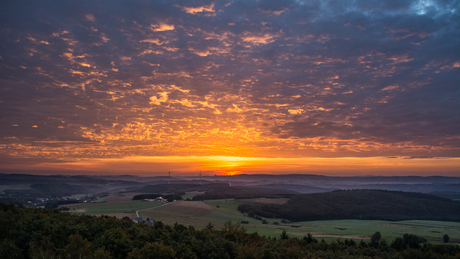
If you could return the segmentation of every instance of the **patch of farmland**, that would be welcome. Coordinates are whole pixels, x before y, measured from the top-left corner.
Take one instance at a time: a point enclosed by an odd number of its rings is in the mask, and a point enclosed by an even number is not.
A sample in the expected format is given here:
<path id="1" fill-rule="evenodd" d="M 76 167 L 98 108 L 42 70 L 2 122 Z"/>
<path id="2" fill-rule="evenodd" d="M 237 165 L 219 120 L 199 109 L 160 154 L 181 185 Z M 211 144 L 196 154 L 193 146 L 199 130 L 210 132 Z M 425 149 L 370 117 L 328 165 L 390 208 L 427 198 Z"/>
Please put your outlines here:
<path id="1" fill-rule="evenodd" d="M 200 201 L 177 201 L 170 203 L 160 207 L 149 210 L 150 212 L 164 214 L 169 214 L 177 216 L 194 217 L 198 217 L 203 216 L 211 212 L 214 208 L 211 206 L 207 205 Z"/>
<path id="2" fill-rule="evenodd" d="M 198 195 L 206 193 L 204 192 L 199 192 L 195 191 L 193 192 L 186 192 L 186 194 L 182 195 L 182 199 L 185 200 L 188 198 L 191 199 L 195 196 Z"/>
<path id="3" fill-rule="evenodd" d="M 60 206 L 60 207 L 64 206 L 70 208 L 69 212 L 77 214 L 98 215 L 102 214 L 105 215 L 117 213 L 135 213 L 135 211 L 156 207 L 162 205 L 162 203 L 154 201 L 155 202 L 139 201 L 133 201 L 129 199 L 125 199 L 124 201 L 116 202 L 107 202 L 87 203 L 69 204 Z"/>

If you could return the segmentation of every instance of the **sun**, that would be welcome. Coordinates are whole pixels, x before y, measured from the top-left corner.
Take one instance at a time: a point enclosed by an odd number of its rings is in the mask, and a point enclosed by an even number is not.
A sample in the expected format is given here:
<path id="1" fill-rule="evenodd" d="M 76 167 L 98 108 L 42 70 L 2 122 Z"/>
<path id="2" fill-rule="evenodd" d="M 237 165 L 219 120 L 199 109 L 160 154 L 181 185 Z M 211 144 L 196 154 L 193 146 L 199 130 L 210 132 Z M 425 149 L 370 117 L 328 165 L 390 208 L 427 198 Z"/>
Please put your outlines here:
<path id="1" fill-rule="evenodd" d="M 219 171 L 218 170 L 219 174 L 227 176 L 229 176 L 243 174 L 244 172 L 237 170 L 232 170 L 230 171 Z"/>

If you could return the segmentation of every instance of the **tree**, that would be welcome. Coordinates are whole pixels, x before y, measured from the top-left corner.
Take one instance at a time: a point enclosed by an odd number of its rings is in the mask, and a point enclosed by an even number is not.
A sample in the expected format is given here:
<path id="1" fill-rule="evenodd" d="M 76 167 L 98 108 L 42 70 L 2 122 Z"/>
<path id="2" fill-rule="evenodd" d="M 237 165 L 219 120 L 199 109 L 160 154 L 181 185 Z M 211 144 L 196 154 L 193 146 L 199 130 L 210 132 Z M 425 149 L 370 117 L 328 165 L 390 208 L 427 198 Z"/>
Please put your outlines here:
<path id="1" fill-rule="evenodd" d="M 376 231 L 378 232 L 376 232 L 372 235 L 370 245 L 374 247 L 378 247 L 379 242 L 381 238 L 381 236 L 380 232 Z"/>
<path id="2" fill-rule="evenodd" d="M 130 259 L 152 258 L 161 259 L 173 259 L 175 255 L 175 253 L 172 247 L 168 246 L 166 246 L 162 243 L 146 243 L 144 247 L 140 249 L 136 248 L 130 253 L 129 253 L 127 258 Z"/>
<path id="3" fill-rule="evenodd" d="M 407 234 L 407 233 L 403 235 L 403 239 L 405 243 L 406 244 L 410 247 L 409 248 L 415 249 L 419 249 L 420 247 L 420 243 L 426 242 L 426 239 L 423 239 L 417 236 L 412 234 Z"/>
<path id="4" fill-rule="evenodd" d="M 304 240 L 309 244 L 313 242 L 313 243 L 317 243 L 317 240 L 314 238 L 313 237 L 310 232 L 309 234 L 308 232 L 307 236 L 304 236 L 303 240 Z"/>
<path id="5" fill-rule="evenodd" d="M 38 259 L 55 258 L 58 253 L 58 252 L 55 246 L 51 241 L 51 236 L 44 236 L 41 241 L 31 241 L 30 245 L 29 254 L 30 258 L 34 259 Z"/>
<path id="6" fill-rule="evenodd" d="M 443 241 L 444 243 L 448 243 L 450 239 L 448 235 L 446 233 L 443 237 Z"/>
<path id="7" fill-rule="evenodd" d="M 287 231 L 283 230 L 280 236 L 282 240 L 283 239 L 288 239 L 289 237 L 286 233 L 286 232 Z"/>
<path id="8" fill-rule="evenodd" d="M 132 242 L 120 227 L 119 228 L 106 230 L 104 234 L 101 237 L 101 244 L 105 249 L 105 250 L 109 252 L 112 257 L 121 259 L 126 257 L 127 254 L 133 249 Z"/>
<path id="9" fill-rule="evenodd" d="M 125 221 L 130 221 L 131 222 L 132 221 L 131 218 L 130 218 L 126 216 L 121 219 Z"/>
<path id="10" fill-rule="evenodd" d="M 209 224 L 205 227 L 208 229 L 209 229 L 209 230 L 214 228 L 214 225 L 211 223 L 207 223 Z"/>
<path id="11" fill-rule="evenodd" d="M 403 238 L 396 238 L 390 245 L 390 247 L 398 251 L 401 251 L 406 249 L 407 248 L 407 244 L 405 243 Z"/>
<path id="12" fill-rule="evenodd" d="M 22 252 L 12 241 L 8 239 L 4 239 L 0 244 L 0 258 L 9 259 L 20 258 L 21 252 Z"/>
<path id="13" fill-rule="evenodd" d="M 109 252 L 104 250 L 105 249 L 101 248 L 97 250 L 94 254 L 93 259 L 112 259 L 112 257 L 111 257 Z"/>
<path id="14" fill-rule="evenodd" d="M 91 254 L 91 243 L 89 242 L 85 239 L 83 239 L 81 235 L 77 234 L 69 236 L 69 239 L 70 243 L 65 247 L 65 251 L 67 254 L 69 258 L 76 259 L 90 258 Z"/>

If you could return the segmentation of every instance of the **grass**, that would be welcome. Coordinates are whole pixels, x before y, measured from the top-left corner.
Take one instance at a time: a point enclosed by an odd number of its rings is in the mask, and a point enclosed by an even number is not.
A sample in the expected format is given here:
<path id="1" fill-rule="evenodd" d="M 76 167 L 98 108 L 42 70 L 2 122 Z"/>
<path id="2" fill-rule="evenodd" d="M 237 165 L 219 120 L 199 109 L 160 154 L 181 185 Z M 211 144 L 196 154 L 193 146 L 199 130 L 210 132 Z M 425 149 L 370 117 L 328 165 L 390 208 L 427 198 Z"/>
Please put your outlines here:
<path id="1" fill-rule="evenodd" d="M 236 209 L 242 202 L 230 200 L 209 200 L 203 202 L 208 205 L 214 207 L 214 210 L 204 216 L 196 217 L 184 217 L 177 215 L 157 214 L 154 218 L 162 221 L 167 224 L 173 224 L 176 222 L 187 226 L 192 225 L 199 228 L 204 227 L 209 223 L 214 224 L 216 228 L 221 228 L 226 221 L 239 222 L 243 220 L 250 223 L 241 225 L 247 228 L 248 233 L 256 232 L 261 235 L 273 237 L 279 237 L 282 231 L 286 230 L 287 234 L 293 237 L 302 237 L 310 233 L 319 240 L 323 239 L 328 242 L 342 239 L 368 240 L 376 231 L 380 232 L 387 243 L 391 243 L 395 238 L 400 237 L 405 233 L 414 234 L 426 238 L 430 243 L 437 244 L 441 244 L 443 235 L 448 234 L 450 238 L 450 243 L 460 243 L 460 223 L 452 222 L 428 221 L 416 221 L 418 220 L 393 222 L 372 220 L 343 220 L 315 221 L 297 222 L 285 224 L 281 223 L 281 219 L 271 219 L 265 218 L 270 224 L 262 224 L 261 221 L 245 216 Z M 276 221 L 280 225 L 273 225 Z"/>
<path id="2" fill-rule="evenodd" d="M 183 200 L 186 200 L 187 198 L 191 199 L 195 196 L 199 194 L 204 194 L 204 192 L 185 192 L 187 193 L 181 196 Z"/>
<path id="3" fill-rule="evenodd" d="M 104 214 L 105 215 L 109 214 L 122 213 L 135 213 L 136 211 L 161 206 L 162 203 L 154 201 L 153 202 L 141 201 L 135 201 L 128 199 L 124 200 L 126 201 L 120 200 L 121 201 L 108 202 L 86 203 L 64 205 L 70 209 L 70 212 L 77 214 L 96 215 Z"/>
<path id="4" fill-rule="evenodd" d="M 96 200 L 92 201 L 92 203 L 97 203 L 106 202 L 108 198 L 109 197 L 101 197 L 103 198 L 99 198 Z"/>
<path id="5" fill-rule="evenodd" d="M 427 221 L 415 220 L 393 222 L 373 220 L 332 220 L 330 221 L 321 221 L 297 222 L 289 225 L 295 225 L 300 227 L 294 228 L 287 226 L 286 231 L 292 235 L 302 236 L 309 232 L 314 236 L 318 236 L 335 235 L 332 237 L 325 237 L 325 241 L 332 240 L 336 240 L 340 236 L 370 236 L 377 231 L 381 232 L 382 237 L 387 243 L 391 243 L 394 239 L 407 233 L 417 235 L 426 238 L 430 243 L 437 244 L 442 244 L 442 235 L 448 234 L 451 239 L 451 243 L 460 243 L 460 233 L 459 231 L 460 223 L 454 222 Z"/>
<path id="6" fill-rule="evenodd" d="M 87 196 L 87 194 L 77 194 L 73 195 L 65 197 L 64 198 L 74 199 L 78 199 L 77 200 L 83 197 Z"/>
<path id="7" fill-rule="evenodd" d="M 75 212 L 79 214 L 101 214 L 124 213 L 135 213 L 136 209 L 143 218 L 153 218 L 169 225 L 177 223 L 187 226 L 191 225 L 197 228 L 202 228 L 211 223 L 218 229 L 222 228 L 225 222 L 230 221 L 234 223 L 247 220 L 250 224 L 241 224 L 246 228 L 248 233 L 256 232 L 263 236 L 278 237 L 284 229 L 289 236 L 301 238 L 309 233 L 319 240 L 323 239 L 327 242 L 343 239 L 367 240 L 378 230 L 381 234 L 383 239 L 389 244 L 396 238 L 406 233 L 417 235 L 426 238 L 431 244 L 442 244 L 442 235 L 447 234 L 450 238 L 450 244 L 460 243 L 460 223 L 456 222 L 429 221 L 415 220 L 393 222 L 374 220 L 337 220 L 296 222 L 283 224 L 280 219 L 271 219 L 265 218 L 270 224 L 263 224 L 259 221 L 245 215 L 236 209 L 243 202 L 231 200 L 210 200 L 202 202 L 189 203 L 182 201 L 160 207 L 162 204 L 158 202 L 133 201 L 126 197 L 114 197 L 108 196 L 107 202 L 70 205 L 66 206 L 73 210 L 85 209 L 85 212 Z M 194 203 L 196 207 L 211 206 L 213 210 L 194 209 Z M 276 221 L 280 225 L 273 225 Z"/>

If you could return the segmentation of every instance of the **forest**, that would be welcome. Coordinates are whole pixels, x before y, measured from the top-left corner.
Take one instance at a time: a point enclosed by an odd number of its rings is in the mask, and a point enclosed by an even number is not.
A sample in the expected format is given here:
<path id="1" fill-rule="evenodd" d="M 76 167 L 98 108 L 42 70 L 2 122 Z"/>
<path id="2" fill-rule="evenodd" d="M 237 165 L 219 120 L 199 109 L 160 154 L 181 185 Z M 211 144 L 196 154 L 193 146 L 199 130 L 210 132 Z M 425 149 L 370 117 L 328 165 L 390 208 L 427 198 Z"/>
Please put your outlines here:
<path id="1" fill-rule="evenodd" d="M 244 213 L 270 218 L 280 218 L 295 221 L 327 220 L 344 219 L 387 220 L 392 221 L 414 219 L 423 220 L 460 221 L 460 202 L 428 194 L 394 191 L 370 190 L 342 190 L 324 193 L 303 194 L 292 196 L 288 202 L 282 205 L 272 204 L 250 203 L 239 205 L 238 210 Z"/>
<path id="2" fill-rule="evenodd" d="M 379 232 L 369 233 L 370 241 L 339 240 L 329 243 L 316 239 L 309 234 L 303 237 L 289 237 L 284 230 L 278 238 L 267 238 L 256 233 L 248 234 L 245 229 L 238 223 L 227 222 L 222 230 L 216 230 L 211 223 L 203 229 L 175 224 L 171 226 L 158 222 L 151 226 L 141 223 L 134 223 L 128 218 L 118 219 L 106 216 L 79 216 L 53 209 L 28 208 L 0 202 L 0 258 L 91 258 L 95 259 L 124 258 L 232 258 L 399 258 L 460 258 L 460 246 L 437 245 L 427 244 L 423 238 L 407 234 L 388 244 L 383 240 Z"/>

